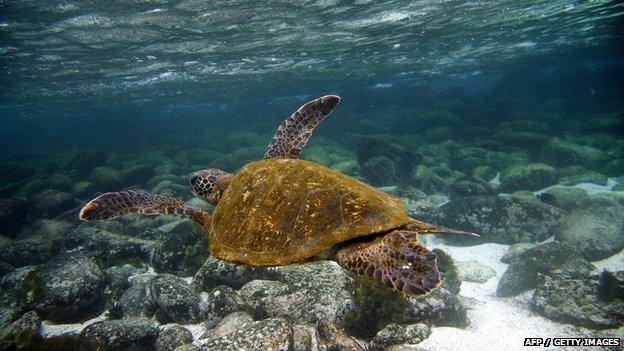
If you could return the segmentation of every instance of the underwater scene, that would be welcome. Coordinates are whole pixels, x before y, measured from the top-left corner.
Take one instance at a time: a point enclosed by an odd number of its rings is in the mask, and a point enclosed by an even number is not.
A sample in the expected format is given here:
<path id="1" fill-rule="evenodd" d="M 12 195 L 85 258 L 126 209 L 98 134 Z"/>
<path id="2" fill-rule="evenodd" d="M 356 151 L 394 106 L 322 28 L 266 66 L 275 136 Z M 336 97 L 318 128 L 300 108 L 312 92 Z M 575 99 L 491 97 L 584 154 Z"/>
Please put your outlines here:
<path id="1" fill-rule="evenodd" d="M 437 0 L 402 1 L 338 0 L 243 1 L 171 0 L 0 0 L 0 350 L 280 350 L 284 351 L 603 350 L 624 350 L 624 5 L 621 1 Z"/>

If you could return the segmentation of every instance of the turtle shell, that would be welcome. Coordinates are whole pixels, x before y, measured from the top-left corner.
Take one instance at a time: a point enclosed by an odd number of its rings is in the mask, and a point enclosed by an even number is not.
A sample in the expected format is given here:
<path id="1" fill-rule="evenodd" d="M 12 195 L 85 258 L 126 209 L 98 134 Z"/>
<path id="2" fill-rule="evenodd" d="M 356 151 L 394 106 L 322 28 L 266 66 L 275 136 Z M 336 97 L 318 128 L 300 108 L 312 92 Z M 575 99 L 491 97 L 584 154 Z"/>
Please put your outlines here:
<path id="1" fill-rule="evenodd" d="M 282 159 L 272 158 L 249 163 L 241 169 L 224 192 L 213 213 L 211 232 L 208 239 L 212 255 L 224 260 L 258 266 L 280 265 L 303 261 L 341 242 L 405 226 L 409 221 L 402 202 L 397 198 L 379 191 L 357 180 L 315 163 L 298 159 Z"/>

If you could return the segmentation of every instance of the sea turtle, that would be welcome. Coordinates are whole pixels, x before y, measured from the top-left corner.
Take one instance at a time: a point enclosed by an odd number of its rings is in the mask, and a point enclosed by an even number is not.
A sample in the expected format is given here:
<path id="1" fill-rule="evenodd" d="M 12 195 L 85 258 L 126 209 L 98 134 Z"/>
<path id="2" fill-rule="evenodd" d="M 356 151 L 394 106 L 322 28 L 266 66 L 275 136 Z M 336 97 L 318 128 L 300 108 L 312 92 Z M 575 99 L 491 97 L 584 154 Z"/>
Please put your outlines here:
<path id="1" fill-rule="evenodd" d="M 334 259 L 344 268 L 372 277 L 401 292 L 413 296 L 426 294 L 439 285 L 441 280 L 437 267 L 436 255 L 418 243 L 418 233 L 450 233 L 472 235 L 476 234 L 442 227 L 415 220 L 407 215 L 402 201 L 355 179 L 313 162 L 299 159 L 300 152 L 319 123 L 330 114 L 340 101 L 339 96 L 327 95 L 304 104 L 280 125 L 265 154 L 264 159 L 246 164 L 236 175 L 213 168 L 193 173 L 190 180 L 190 191 L 215 206 L 212 214 L 175 198 L 142 192 L 126 191 L 106 193 L 95 198 L 83 207 L 78 217 L 83 220 L 106 220 L 129 214 L 175 214 L 189 217 L 201 224 L 207 233 L 209 249 L 213 256 L 226 261 L 256 266 L 275 266 L 307 261 L 322 257 Z"/>

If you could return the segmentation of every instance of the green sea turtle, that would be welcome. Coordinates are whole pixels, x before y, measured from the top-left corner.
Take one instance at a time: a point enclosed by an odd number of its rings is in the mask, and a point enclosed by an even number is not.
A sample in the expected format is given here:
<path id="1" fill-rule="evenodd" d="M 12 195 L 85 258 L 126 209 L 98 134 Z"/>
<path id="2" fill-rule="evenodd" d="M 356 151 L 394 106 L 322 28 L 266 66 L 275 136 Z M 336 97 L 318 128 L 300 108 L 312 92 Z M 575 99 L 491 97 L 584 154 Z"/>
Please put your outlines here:
<path id="1" fill-rule="evenodd" d="M 472 235 L 476 234 L 446 228 L 412 219 L 406 213 L 402 201 L 357 180 L 315 163 L 299 159 L 300 152 L 319 123 L 330 114 L 340 101 L 339 96 L 327 95 L 304 104 L 280 125 L 265 154 L 264 159 L 246 164 L 236 175 L 214 168 L 193 173 L 189 183 L 191 192 L 216 206 L 212 214 L 175 198 L 142 192 L 128 191 L 106 193 L 92 200 L 83 207 L 79 215 L 81 220 L 106 220 L 129 214 L 175 214 L 190 217 L 205 228 L 211 254 L 222 260 L 256 266 L 274 266 L 306 261 L 329 256 L 346 269 L 372 277 L 397 290 L 413 296 L 426 294 L 439 285 L 441 280 L 437 267 L 436 255 L 418 243 L 418 233 L 450 233 Z"/>

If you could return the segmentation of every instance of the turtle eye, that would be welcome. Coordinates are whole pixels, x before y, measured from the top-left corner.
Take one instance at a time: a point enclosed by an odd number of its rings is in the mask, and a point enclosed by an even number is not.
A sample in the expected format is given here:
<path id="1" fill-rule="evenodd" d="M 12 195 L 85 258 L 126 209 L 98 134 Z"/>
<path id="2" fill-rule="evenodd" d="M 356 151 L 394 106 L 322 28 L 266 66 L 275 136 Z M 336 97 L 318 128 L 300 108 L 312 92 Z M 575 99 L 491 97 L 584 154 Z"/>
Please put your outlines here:
<path id="1" fill-rule="evenodd" d="M 229 174 L 219 169 L 213 168 L 211 169 L 203 170 L 192 173 L 189 183 L 190 191 L 196 196 L 200 197 L 211 204 L 215 205 L 218 200 L 214 195 L 215 187 L 220 177 Z"/>

